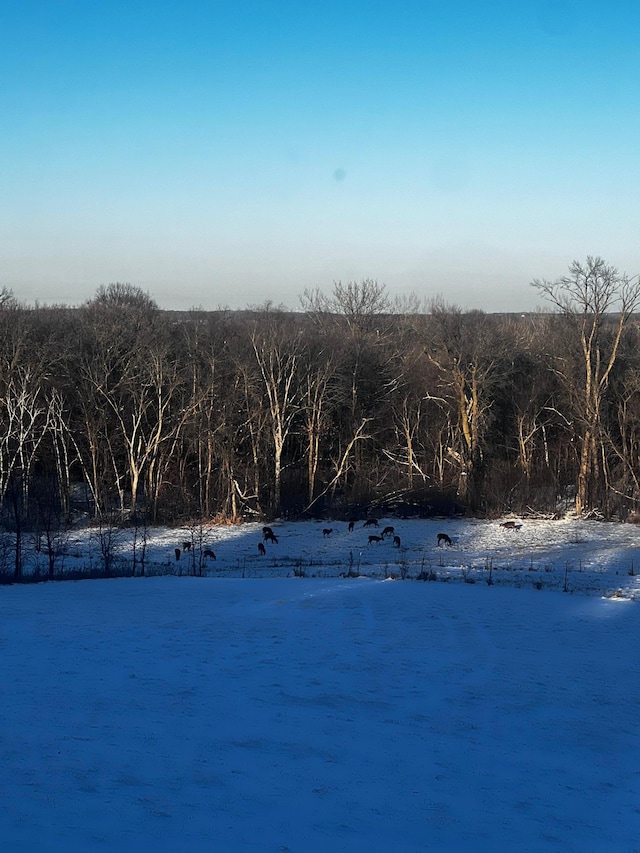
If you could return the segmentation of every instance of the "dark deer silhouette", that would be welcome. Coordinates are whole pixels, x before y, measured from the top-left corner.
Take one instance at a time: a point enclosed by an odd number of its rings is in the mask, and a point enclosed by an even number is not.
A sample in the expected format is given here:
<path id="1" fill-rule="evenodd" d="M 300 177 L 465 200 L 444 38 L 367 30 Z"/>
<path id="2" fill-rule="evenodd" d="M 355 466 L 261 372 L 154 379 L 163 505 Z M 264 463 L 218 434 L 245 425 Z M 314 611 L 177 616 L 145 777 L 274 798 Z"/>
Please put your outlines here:
<path id="1" fill-rule="evenodd" d="M 444 533 L 439 533 L 437 536 L 437 541 L 438 547 L 443 543 L 448 546 L 452 546 L 452 541 L 448 534 Z"/>
<path id="2" fill-rule="evenodd" d="M 354 521 L 350 521 L 348 525 L 348 532 L 352 532 L 354 529 L 355 524 Z"/>
<path id="3" fill-rule="evenodd" d="M 501 522 L 500 526 L 505 529 L 518 531 L 522 525 L 517 523 L 514 521 L 506 521 L 502 523 Z"/>
<path id="4" fill-rule="evenodd" d="M 214 552 L 210 549 L 205 549 L 203 552 L 203 556 L 211 559 L 216 560 L 216 556 Z"/>
<path id="5" fill-rule="evenodd" d="M 375 526 L 373 527 L 378 527 L 379 525 L 377 519 L 369 519 L 364 523 L 363 527 L 365 528 Z"/>
<path id="6" fill-rule="evenodd" d="M 191 542 L 189 541 L 183 541 L 182 546 L 184 551 L 187 552 L 191 550 Z"/>
<path id="7" fill-rule="evenodd" d="M 393 540 L 393 546 L 399 548 L 400 548 L 401 544 L 401 541 L 399 536 L 398 535 L 394 535 Z"/>
<path id="8" fill-rule="evenodd" d="M 384 541 L 383 540 L 381 536 L 374 535 L 370 535 L 368 538 L 368 543 L 369 545 L 375 542 L 377 545 L 380 541 Z"/>
<path id="9" fill-rule="evenodd" d="M 258 550 L 259 554 L 264 556 L 266 554 L 266 550 L 264 545 L 261 541 L 258 544 Z"/>
<path id="10" fill-rule="evenodd" d="M 326 537 L 330 536 L 333 531 L 333 529 L 331 528 L 324 528 L 323 531 L 323 536 Z"/>
<path id="11" fill-rule="evenodd" d="M 175 558 L 177 562 L 179 560 L 181 555 L 181 551 L 180 548 L 175 548 Z"/>
<path id="12" fill-rule="evenodd" d="M 382 533 L 382 537 L 383 539 L 388 535 L 393 535 L 394 533 L 394 527 L 392 526 L 388 526 L 383 529 Z"/>
<path id="13" fill-rule="evenodd" d="M 276 544 L 278 544 L 278 539 L 276 535 L 270 530 L 268 530 L 268 531 L 264 533 L 264 540 L 265 542 L 270 541 Z"/>
<path id="14" fill-rule="evenodd" d="M 263 534 L 263 538 L 266 540 L 271 536 L 273 535 L 273 531 L 271 527 L 267 526 L 264 526 L 262 530 Z"/>

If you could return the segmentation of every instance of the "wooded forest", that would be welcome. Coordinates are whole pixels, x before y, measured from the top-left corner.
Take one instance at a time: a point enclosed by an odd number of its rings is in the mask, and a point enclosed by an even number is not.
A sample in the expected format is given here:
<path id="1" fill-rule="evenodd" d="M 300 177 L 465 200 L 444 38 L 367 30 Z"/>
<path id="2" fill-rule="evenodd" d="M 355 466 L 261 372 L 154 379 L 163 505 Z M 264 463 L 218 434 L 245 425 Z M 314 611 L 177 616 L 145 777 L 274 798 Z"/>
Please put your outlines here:
<path id="1" fill-rule="evenodd" d="M 556 281 L 533 281 L 546 308 L 525 316 L 464 311 L 439 299 L 421 307 L 418 299 L 392 303 L 384 287 L 371 280 L 334 285 L 331 293 L 305 291 L 299 312 L 267 304 L 250 310 L 163 312 L 148 293 L 125 283 L 104 286 L 83 306 L 25 306 L 5 288 L 0 298 L 0 496 L 6 530 L 63 524 L 79 512 L 94 518 L 115 513 L 125 521 L 143 516 L 151 523 L 178 523 L 191 518 L 225 520 L 323 515 L 345 518 L 379 512 L 421 515 L 463 513 L 487 516 L 508 512 L 554 513 L 569 507 L 582 514 L 626 518 L 640 502 L 640 338 L 637 279 L 629 279 L 601 259 L 589 257 Z"/>

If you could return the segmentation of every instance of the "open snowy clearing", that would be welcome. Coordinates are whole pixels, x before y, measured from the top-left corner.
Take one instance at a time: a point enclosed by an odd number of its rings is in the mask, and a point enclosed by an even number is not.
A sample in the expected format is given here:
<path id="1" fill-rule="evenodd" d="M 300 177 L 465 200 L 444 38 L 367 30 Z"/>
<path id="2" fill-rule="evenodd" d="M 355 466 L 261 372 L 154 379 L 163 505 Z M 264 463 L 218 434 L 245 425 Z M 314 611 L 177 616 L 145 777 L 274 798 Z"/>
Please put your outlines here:
<path id="1" fill-rule="evenodd" d="M 280 540 L 258 556 L 261 525 L 207 531 L 217 559 L 208 564 L 211 577 L 161 577 L 11 586 L 0 588 L 0 638 L 3 702 L 0 711 L 0 840 L 10 853 L 81 853 L 93 851 L 407 851 L 640 851 L 640 679 L 635 658 L 640 619 L 636 601 L 639 528 L 591 522 L 526 522 L 517 533 L 487 522 L 388 521 L 402 538 L 400 550 L 388 541 L 367 545 L 370 531 L 329 524 L 272 525 Z M 184 531 L 157 531 L 149 538 L 149 564 L 168 570 Z M 390 581 L 384 575 L 418 574 L 424 565 L 444 582 Z M 351 564 L 373 577 L 341 578 Z M 450 534 L 452 547 L 434 544 L 440 531 Z M 292 576 L 302 560 L 307 577 Z"/>
<path id="2" fill-rule="evenodd" d="M 263 542 L 261 523 L 176 529 L 150 528 L 145 535 L 145 574 L 202 574 L 212 577 L 332 577 L 362 575 L 379 578 L 428 577 L 436 581 L 480 583 L 634 598 L 640 597 L 640 525 L 578 520 L 515 520 L 516 529 L 505 529 L 498 521 L 393 519 L 380 519 L 377 526 L 366 526 L 363 520 L 355 522 L 352 532 L 345 521 L 271 523 L 278 542 Z M 100 570 L 101 560 L 97 529 L 84 528 L 70 531 L 61 542 L 57 570 L 82 572 Z M 140 573 L 143 531 L 111 530 L 114 567 L 121 573 L 131 573 L 136 535 L 136 573 Z M 46 553 L 27 548 L 24 559 L 25 573 L 47 574 Z M 378 542 L 369 542 L 370 536 L 380 537 L 387 526 L 395 531 Z M 437 544 L 439 532 L 448 534 L 452 546 Z M 216 560 L 202 555 L 208 550 L 215 552 Z M 194 545 L 189 552 L 183 550 L 185 540 Z M 259 542 L 264 544 L 265 556 L 258 554 Z M 400 547 L 394 546 L 393 535 L 399 537 Z M 180 559 L 176 561 L 175 548 L 181 549 Z"/>

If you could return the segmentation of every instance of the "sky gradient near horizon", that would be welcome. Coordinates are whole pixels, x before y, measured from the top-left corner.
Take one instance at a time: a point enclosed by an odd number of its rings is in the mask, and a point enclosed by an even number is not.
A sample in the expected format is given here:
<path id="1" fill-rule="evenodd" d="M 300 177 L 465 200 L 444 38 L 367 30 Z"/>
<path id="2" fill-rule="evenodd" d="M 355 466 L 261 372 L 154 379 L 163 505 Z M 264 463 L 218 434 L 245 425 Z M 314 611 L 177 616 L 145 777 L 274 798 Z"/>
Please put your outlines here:
<path id="1" fill-rule="evenodd" d="M 334 281 L 376 279 L 393 296 L 443 297 L 447 302 L 488 311 L 533 311 L 541 302 L 530 281 L 563 276 L 572 260 L 598 254 L 629 275 L 639 274 L 640 7 L 633 1 L 524 0 L 520 3 L 431 0 L 291 2 L 287 0 L 88 2 L 84 0 L 4 0 L 0 14 L 0 283 L 28 302 L 77 304 L 92 296 L 98 286 L 121 280 L 144 288 L 165 308 L 240 308 L 268 300 L 295 308 L 305 288 L 330 291 Z"/>

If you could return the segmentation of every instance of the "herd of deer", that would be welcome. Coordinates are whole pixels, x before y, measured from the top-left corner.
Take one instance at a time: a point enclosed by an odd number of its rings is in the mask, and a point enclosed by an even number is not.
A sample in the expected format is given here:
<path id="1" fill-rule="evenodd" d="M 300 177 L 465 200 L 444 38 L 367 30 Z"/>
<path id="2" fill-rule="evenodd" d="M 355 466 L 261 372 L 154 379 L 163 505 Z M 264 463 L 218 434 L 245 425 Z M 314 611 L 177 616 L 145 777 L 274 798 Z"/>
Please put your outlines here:
<path id="1" fill-rule="evenodd" d="M 175 548 L 175 558 L 177 562 L 180 558 L 182 552 L 191 552 L 192 548 L 192 543 L 188 541 L 184 541 L 182 544 L 182 549 L 178 547 Z M 203 557 L 211 559 L 216 560 L 216 556 L 212 549 L 207 548 L 202 551 Z"/>
<path id="2" fill-rule="evenodd" d="M 385 540 L 389 536 L 393 537 L 392 539 L 394 547 L 400 547 L 401 543 L 400 537 L 394 534 L 394 527 L 388 526 L 383 529 L 381 536 L 371 534 L 368 538 L 368 544 L 378 543 Z M 265 526 L 262 530 L 264 540 L 258 543 L 258 552 L 263 557 L 266 553 L 265 542 L 278 543 L 278 539 L 271 527 Z M 370 519 L 363 524 L 364 528 L 373 527 L 378 527 L 380 523 L 375 519 Z M 334 528 L 323 528 L 322 532 L 324 538 L 330 537 L 334 533 Z M 348 524 L 348 531 L 353 532 L 355 528 L 355 522 L 351 520 Z"/>
<path id="3" fill-rule="evenodd" d="M 394 534 L 394 528 L 391 526 L 386 526 L 382 532 L 381 536 L 374 535 L 370 535 L 368 544 L 376 543 L 382 541 L 389 536 L 393 536 L 393 545 L 400 548 L 401 542 L 400 537 Z M 278 540 L 271 527 L 263 527 L 263 541 L 278 543 Z M 334 531 L 334 528 L 323 528 L 323 537 L 328 539 Z M 363 527 L 378 526 L 378 521 L 373 518 L 364 523 Z M 265 545 L 261 541 L 258 545 L 258 549 L 260 556 L 266 553 Z M 348 525 L 348 531 L 353 532 L 356 523 L 352 521 Z"/>
<path id="4" fill-rule="evenodd" d="M 381 535 L 374 534 L 368 535 L 368 545 L 377 544 L 392 536 L 393 547 L 401 548 L 401 539 L 395 532 L 394 527 L 389 525 L 383 529 Z M 258 552 L 260 556 L 266 555 L 265 543 L 270 542 L 278 545 L 278 539 L 273 530 L 270 526 L 264 526 L 262 530 L 263 540 L 258 543 Z M 450 536 L 445 533 L 437 533 L 437 547 L 442 545 L 449 546 L 453 544 Z M 499 524 L 503 529 L 517 531 L 521 529 L 522 525 L 513 521 L 506 521 Z M 371 518 L 364 522 L 363 528 L 379 527 L 378 519 Z M 204 557 L 216 560 L 215 553 L 210 549 L 206 549 L 202 552 Z M 189 552 L 192 547 L 192 542 L 184 541 L 182 545 L 182 551 Z M 330 537 L 333 532 L 333 528 L 323 528 L 323 538 Z M 348 524 L 349 534 L 355 530 L 355 522 L 351 520 Z M 175 551 L 175 558 L 179 561 L 181 554 L 181 549 L 177 547 Z"/>

